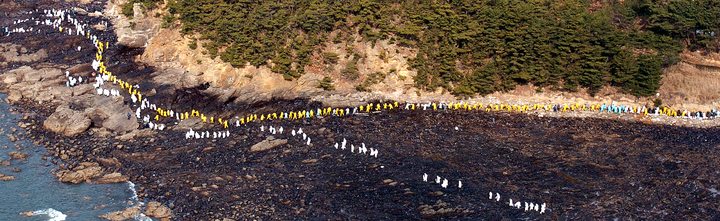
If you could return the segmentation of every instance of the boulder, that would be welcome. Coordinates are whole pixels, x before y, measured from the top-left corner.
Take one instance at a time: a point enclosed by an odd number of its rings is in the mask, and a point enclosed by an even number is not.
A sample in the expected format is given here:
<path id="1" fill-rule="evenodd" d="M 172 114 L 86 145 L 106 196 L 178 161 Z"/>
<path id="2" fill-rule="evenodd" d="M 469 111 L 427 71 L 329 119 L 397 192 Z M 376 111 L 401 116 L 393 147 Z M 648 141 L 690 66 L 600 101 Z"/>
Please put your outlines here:
<path id="1" fill-rule="evenodd" d="M 85 5 L 92 3 L 92 0 L 70 0 L 67 2 L 75 2 L 80 4 Z"/>
<path id="2" fill-rule="evenodd" d="M 25 63 L 34 62 L 46 58 L 48 55 L 45 49 L 41 49 L 34 53 L 28 53 L 27 49 L 21 46 L 10 43 L 6 43 L 4 44 L 0 44 L 0 58 L 4 58 L 5 61 L 10 62 L 16 62 Z"/>
<path id="3" fill-rule="evenodd" d="M 134 130 L 130 132 L 120 136 L 115 137 L 115 139 L 125 141 L 133 139 L 137 137 L 146 137 L 156 135 L 154 134 L 158 133 L 150 129 L 144 129 L 140 130 Z"/>
<path id="4" fill-rule="evenodd" d="M 118 21 L 122 24 L 116 27 L 115 32 L 118 38 L 118 43 L 129 47 L 144 47 L 149 39 L 153 36 L 155 32 L 159 27 L 159 22 L 155 19 L 149 18 L 145 18 L 142 7 L 141 3 L 135 3 L 133 6 L 134 15 L 132 20 L 124 20 Z M 134 27 L 130 26 L 130 21 L 135 23 Z"/>
<path id="5" fill-rule="evenodd" d="M 10 76 L 6 76 L 3 80 L 4 83 L 6 84 L 10 84 L 17 83 L 18 81 L 17 76 L 15 75 L 8 75 Z"/>
<path id="6" fill-rule="evenodd" d="M 62 134 L 66 136 L 72 136 L 79 133 L 84 132 L 90 126 L 91 122 L 89 118 L 85 116 L 82 112 L 70 109 L 65 105 L 61 105 L 56 109 L 55 113 L 52 114 L 44 121 L 43 125 L 46 129 L 50 130 L 56 133 Z"/>
<path id="7" fill-rule="evenodd" d="M 253 152 L 268 150 L 287 143 L 287 139 L 276 139 L 272 136 L 269 136 L 268 138 L 252 146 L 251 145 L 250 151 Z"/>
<path id="8" fill-rule="evenodd" d="M 201 128 L 205 125 L 200 118 L 189 118 L 178 123 L 178 125 L 174 126 L 173 129 L 174 130 L 186 131 L 190 129 L 194 129 L 196 130 Z"/>
<path id="9" fill-rule="evenodd" d="M 99 177 L 102 173 L 102 169 L 98 163 L 83 162 L 72 170 L 62 170 L 57 173 L 56 176 L 60 182 L 67 182 L 71 183 L 76 184 L 83 182 L 91 183 L 91 179 Z"/>
<path id="10" fill-rule="evenodd" d="M 124 105 L 122 97 L 115 97 L 95 96 L 89 94 L 76 97 L 73 99 L 87 108 L 84 112 L 86 116 L 88 116 L 95 125 L 100 126 L 114 132 L 125 132 L 137 129 L 139 125 L 133 111 L 128 106 Z M 129 113 L 131 115 L 130 119 L 126 118 Z"/>
<path id="11" fill-rule="evenodd" d="M 28 70 L 24 72 L 23 81 L 31 82 L 32 83 L 40 81 L 46 79 L 54 79 L 64 74 L 58 69 L 42 69 L 36 70 L 25 66 L 18 69 L 23 70 Z"/>
<path id="12" fill-rule="evenodd" d="M 65 100 L 73 95 L 72 94 L 72 88 L 68 87 L 51 87 L 47 89 L 49 90 L 44 91 L 40 91 L 36 97 L 35 96 L 35 101 L 42 102 L 50 102 L 54 101 L 58 99 Z"/>
<path id="13" fill-rule="evenodd" d="M 29 154 L 27 153 L 13 151 L 13 152 L 8 153 L 9 156 L 11 156 L 11 159 L 26 160 Z"/>
<path id="14" fill-rule="evenodd" d="M 24 98 L 41 102 L 51 101 L 52 102 L 58 102 L 62 99 L 54 99 L 57 98 L 68 98 L 71 94 L 70 89 L 59 85 L 64 85 L 63 71 L 55 68 L 50 68 L 34 69 L 28 66 L 23 66 L 9 71 L 3 74 L 4 77 L 3 82 L 8 84 L 9 88 L 8 95 L 8 102 L 16 102 Z"/>
<path id="15" fill-rule="evenodd" d="M 8 176 L 0 173 L 0 180 L 7 181 L 11 181 L 15 179 L 15 177 L 13 176 Z"/>
<path id="16" fill-rule="evenodd" d="M 96 180 L 92 183 L 98 184 L 117 183 L 125 182 L 129 180 L 129 177 L 125 176 L 120 173 L 114 172 L 116 173 L 113 173 L 107 174 Z"/>
<path id="17" fill-rule="evenodd" d="M 132 219 L 136 216 L 140 214 L 142 212 L 139 205 L 127 208 L 122 211 L 113 212 L 106 215 L 104 215 L 98 216 L 101 218 L 107 219 L 113 221 L 122 221 Z"/>
<path id="18" fill-rule="evenodd" d="M 222 88 L 210 87 L 203 91 L 208 96 L 216 98 L 214 100 L 221 103 L 224 103 L 228 102 L 231 97 L 235 94 L 237 90 L 235 89 L 227 88 L 229 89 Z"/>
<path id="19" fill-rule="evenodd" d="M 91 26 L 95 29 L 101 31 L 105 31 L 107 28 L 108 27 L 103 24 L 98 24 L 93 26 Z"/>
<path id="20" fill-rule="evenodd" d="M 154 82 L 161 85 L 173 85 L 174 90 L 175 89 L 192 88 L 201 85 L 203 82 L 199 80 L 197 76 L 189 74 L 185 69 L 177 68 L 169 68 L 153 73 L 157 75 L 153 79 Z"/>
<path id="21" fill-rule="evenodd" d="M 118 159 L 113 157 L 114 158 L 95 158 L 95 160 L 105 167 L 109 167 L 113 166 L 118 167 L 122 166 Z"/>
<path id="22" fill-rule="evenodd" d="M 8 92 L 8 96 L 7 98 L 8 102 L 14 103 L 20 101 L 23 97 L 21 91 L 15 90 L 11 90 Z"/>
<path id="23" fill-rule="evenodd" d="M 71 88 L 72 90 L 72 96 L 79 96 L 87 93 L 93 91 L 91 92 L 95 92 L 94 87 L 90 84 L 82 84 Z"/>
<path id="24" fill-rule="evenodd" d="M 171 218 L 172 216 L 172 211 L 167 207 L 158 202 L 154 201 L 152 201 L 147 204 L 145 208 L 145 213 L 147 216 L 154 217 L 160 219 L 164 219 Z"/>
<path id="25" fill-rule="evenodd" d="M 81 15 L 87 15 L 88 13 L 87 11 L 81 8 L 76 7 L 72 8 L 75 9 L 76 12 Z"/>

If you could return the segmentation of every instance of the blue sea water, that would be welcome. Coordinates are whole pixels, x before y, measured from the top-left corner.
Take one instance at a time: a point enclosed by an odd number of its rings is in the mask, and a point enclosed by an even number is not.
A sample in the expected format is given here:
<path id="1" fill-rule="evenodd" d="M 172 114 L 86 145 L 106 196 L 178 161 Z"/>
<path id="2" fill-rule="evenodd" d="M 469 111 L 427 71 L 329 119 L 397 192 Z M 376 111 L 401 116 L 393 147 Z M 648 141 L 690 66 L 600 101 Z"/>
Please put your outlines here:
<path id="1" fill-rule="evenodd" d="M 17 126 L 21 115 L 9 112 L 10 104 L 0 103 L 0 128 L 4 128 L 4 134 L 0 134 L 0 147 L 7 145 L 8 149 L 0 148 L 0 161 L 11 161 L 12 165 L 4 167 L 0 165 L 0 173 L 16 177 L 11 181 L 0 181 L 0 221 L 15 220 L 105 220 L 97 217 L 112 212 L 122 210 L 137 203 L 130 199 L 134 194 L 128 183 L 106 184 L 71 184 L 59 182 L 50 171 L 57 166 L 49 162 L 50 156 L 47 161 L 42 159 L 42 154 L 47 152 L 44 146 L 33 145 L 32 141 L 24 140 L 12 142 L 7 135 L 12 133 L 11 128 L 17 129 L 16 134 L 24 133 L 23 129 Z M 14 145 L 19 144 L 23 149 L 19 152 L 29 153 L 27 160 L 11 160 L 8 152 L 19 151 Z M 32 217 L 22 216 L 18 213 L 31 211 L 38 214 Z M 0 99 L 5 99 L 8 95 L 1 94 Z M 19 168 L 21 172 L 13 172 L 13 168 Z"/>

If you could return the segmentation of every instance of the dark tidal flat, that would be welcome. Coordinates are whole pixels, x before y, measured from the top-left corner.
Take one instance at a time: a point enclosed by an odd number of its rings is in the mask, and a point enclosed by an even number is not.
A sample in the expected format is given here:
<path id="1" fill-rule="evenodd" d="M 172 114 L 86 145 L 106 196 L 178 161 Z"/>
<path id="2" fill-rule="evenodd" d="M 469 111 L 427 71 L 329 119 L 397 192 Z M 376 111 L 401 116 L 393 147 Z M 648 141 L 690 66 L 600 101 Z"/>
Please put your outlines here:
<path id="1" fill-rule="evenodd" d="M 185 140 L 183 131 L 170 131 L 130 142 L 120 142 L 111 138 L 103 139 L 85 135 L 74 138 L 83 142 L 82 150 L 96 157 L 117 158 L 122 165 L 117 169 L 141 185 L 141 196 L 168 203 L 180 219 L 208 219 L 219 217 L 278 219 L 367 219 L 378 220 L 401 219 L 531 219 L 548 220 L 626 218 L 639 219 L 691 219 L 708 220 L 720 216 L 717 205 L 718 155 L 718 130 L 661 126 L 625 121 L 573 118 L 541 118 L 520 114 L 447 111 L 401 111 L 397 110 L 361 116 L 315 118 L 293 121 L 264 121 L 230 129 L 232 137 L 224 139 Z M 310 147 L 299 137 L 288 133 L 271 135 L 278 139 L 289 139 L 287 144 L 267 151 L 250 152 L 249 147 L 270 136 L 268 130 L 260 132 L 260 125 L 282 127 L 287 131 L 300 128 L 313 139 Z M 380 150 L 377 158 L 333 148 L 344 139 L 358 147 L 362 143 Z M 524 202 L 547 203 L 545 214 L 509 207 L 508 199 Z M 436 175 L 450 180 L 449 188 L 444 188 L 433 182 Z M 45 134 L 50 143 L 59 143 L 58 148 L 63 150 L 68 143 L 53 141 L 54 134 Z M 502 200 L 488 199 L 488 192 L 500 193 Z M 423 172 L 431 176 L 429 182 L 422 182 Z M 457 180 L 463 181 L 463 188 L 457 189 Z"/>

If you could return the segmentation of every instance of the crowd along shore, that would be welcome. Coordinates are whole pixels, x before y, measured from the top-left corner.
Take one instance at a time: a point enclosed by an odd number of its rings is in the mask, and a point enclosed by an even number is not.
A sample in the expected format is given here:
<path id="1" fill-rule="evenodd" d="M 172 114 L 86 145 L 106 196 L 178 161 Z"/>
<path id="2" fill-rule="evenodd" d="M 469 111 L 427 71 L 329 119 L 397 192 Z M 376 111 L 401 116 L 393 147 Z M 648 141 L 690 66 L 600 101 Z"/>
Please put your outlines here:
<path id="1" fill-rule="evenodd" d="M 353 125 L 382 124 L 368 127 L 380 131 L 391 132 L 390 128 L 382 129 L 383 117 L 398 120 L 397 125 L 411 123 L 418 119 L 437 123 L 437 126 L 424 125 L 448 136 L 460 132 L 458 139 L 473 135 L 464 131 L 481 130 L 471 127 L 470 123 L 476 121 L 489 125 L 501 122 L 516 124 L 536 124 L 537 118 L 529 118 L 518 113 L 568 112 L 612 114 L 634 116 L 664 116 L 694 120 L 716 120 L 719 111 L 670 110 L 666 108 L 604 104 L 565 104 L 535 103 L 519 105 L 453 102 L 403 103 L 391 101 L 376 101 L 362 106 L 338 108 L 322 107 L 276 107 L 270 112 L 249 111 L 244 115 L 221 118 L 221 113 L 202 112 L 206 107 L 175 108 L 165 100 L 154 102 L 153 96 L 142 93 L 148 89 L 139 87 L 144 83 L 122 79 L 123 73 L 113 73 L 106 63 L 112 42 L 98 38 L 77 16 L 72 9 L 46 9 L 27 12 L 30 19 L 19 20 L 10 27 L 3 27 L 4 35 L 49 31 L 83 37 L 93 44 L 92 48 L 77 47 L 78 52 L 95 54 L 88 63 L 92 70 L 88 75 L 81 76 L 66 70 L 64 82 L 59 85 L 69 88 L 91 85 L 96 96 L 119 97 L 133 111 L 126 114 L 127 121 L 136 121 L 145 135 L 138 135 L 132 140 L 111 142 L 83 150 L 99 154 L 123 156 L 127 158 L 117 163 L 127 170 L 147 170 L 148 165 L 129 159 L 163 157 L 158 155 L 149 155 L 153 148 L 178 156 L 163 159 L 170 162 L 181 162 L 180 167 L 200 167 L 191 163 L 201 161 L 205 153 L 239 147 L 250 147 L 248 154 L 233 160 L 235 166 L 255 154 L 285 145 L 290 146 L 273 155 L 289 154 L 297 150 L 308 153 L 318 147 L 334 151 L 338 161 L 345 160 L 361 162 L 363 169 L 386 175 L 383 171 L 408 170 L 397 162 L 420 160 L 416 158 L 402 159 L 402 148 L 365 137 L 370 131 L 352 129 L 356 133 L 344 132 L 344 121 Z M 413 170 L 401 176 L 405 181 L 399 182 L 382 178 L 382 187 L 421 185 L 425 183 L 437 184 L 439 190 L 453 188 L 452 193 L 468 197 L 464 194 L 489 193 L 489 198 L 477 197 L 475 203 L 484 205 L 499 204 L 527 214 L 505 212 L 498 217 L 530 217 L 541 214 L 547 215 L 534 218 L 573 217 L 567 213 L 555 214 L 558 210 L 568 211 L 566 206 L 561 209 L 535 195 L 527 193 L 507 198 L 500 196 L 513 195 L 511 182 L 502 182 L 489 189 L 473 177 L 453 178 L 454 171 L 438 171 L 430 174 L 450 173 L 434 180 L 428 179 L 428 171 Z M 175 218 L 192 219 L 196 217 L 215 217 L 214 213 L 228 208 L 217 205 L 204 209 L 204 215 L 196 210 L 204 205 L 195 194 L 194 198 L 184 199 L 185 203 L 196 203 L 174 208 Z M 472 206 L 450 208 L 441 200 L 420 210 L 420 214 L 456 217 L 472 214 L 480 207 Z M 231 182 L 254 182 L 256 175 L 268 176 L 264 174 L 229 175 L 197 178 Z M 208 202 L 212 201 L 212 189 L 220 189 L 216 184 L 194 183 L 187 191 L 198 192 L 202 196 L 210 196 Z M 182 197 L 182 193 L 152 192 L 158 199 Z M 302 200 L 297 206 L 284 209 L 301 213 L 310 207 Z M 148 181 L 146 175 L 152 171 L 137 172 L 133 180 Z M 316 164 L 326 155 L 302 160 L 303 164 Z M 217 166 L 235 156 L 225 156 L 212 164 Z M 338 188 L 361 188 L 365 185 L 344 185 L 340 182 Z M 92 143 L 87 135 L 79 134 L 85 137 L 78 142 Z M 308 176 L 290 173 L 293 180 Z M 227 190 L 228 196 L 221 197 L 243 198 Z M 346 166 L 334 168 L 339 172 L 350 168 L 345 161 Z M 183 128 L 190 121 L 197 130 Z M 410 188 L 403 188 L 402 194 L 412 195 Z M 98 142 L 108 142 L 106 138 L 91 138 Z M 351 158 L 353 154 L 370 156 L 365 158 Z M 231 170 L 247 171 L 246 167 L 236 167 Z M 319 127 L 330 122 L 335 128 Z M 457 125 L 448 125 L 441 119 L 447 119 Z M 672 131 L 672 128 L 662 127 L 661 132 Z M 144 183 L 149 189 L 158 183 Z M 347 138 L 352 140 L 347 154 Z M 272 212 L 255 210 L 258 215 Z M 446 194 L 434 192 L 429 195 L 441 196 Z M 56 157 L 60 157 L 62 151 L 54 151 Z M 450 186 L 448 178 L 458 185 Z M 627 122 L 616 124 L 637 126 Z M 35 131 L 47 135 L 52 132 Z M 302 156 L 287 156 L 294 159 Z M 402 132 L 395 136 L 405 136 Z M 200 139 L 208 139 L 207 144 Z M 465 145 L 465 141 L 455 141 Z M 154 188 L 167 190 L 161 186 Z M 368 180 L 378 179 L 363 177 Z M 234 214 L 237 217 L 248 217 Z"/>

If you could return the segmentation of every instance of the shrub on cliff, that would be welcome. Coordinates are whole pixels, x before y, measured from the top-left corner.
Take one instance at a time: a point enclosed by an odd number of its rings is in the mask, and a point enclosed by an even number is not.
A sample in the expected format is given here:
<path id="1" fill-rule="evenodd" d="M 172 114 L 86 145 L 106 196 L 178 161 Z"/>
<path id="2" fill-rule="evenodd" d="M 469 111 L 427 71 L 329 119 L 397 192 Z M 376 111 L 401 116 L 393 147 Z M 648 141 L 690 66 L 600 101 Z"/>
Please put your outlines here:
<path id="1" fill-rule="evenodd" d="M 332 81 L 333 81 L 332 77 L 326 76 L 321 80 L 317 86 L 318 88 L 322 88 L 325 90 L 333 90 L 335 89 L 333 85 L 332 86 Z"/>
<path id="2" fill-rule="evenodd" d="M 331 52 L 324 52 L 323 55 L 323 62 L 332 64 L 336 64 L 339 59 L 339 55 L 335 53 Z"/>
<path id="3" fill-rule="evenodd" d="M 384 1 L 364 0 L 334 1 L 328 0 L 264 1 L 170 0 L 167 5 L 170 12 L 178 15 L 183 25 L 181 32 L 186 34 L 199 33 L 202 40 L 210 40 L 205 49 L 212 56 L 219 55 L 221 59 L 239 68 L 248 63 L 256 66 L 267 65 L 267 60 L 273 60 L 274 70 L 290 81 L 303 74 L 312 54 L 323 54 L 324 62 L 334 63 L 335 57 L 320 51 L 328 43 L 361 40 L 373 43 L 379 40 L 392 39 L 388 42 L 417 49 L 417 56 L 409 59 L 409 66 L 418 73 L 413 79 L 417 88 L 432 91 L 441 86 L 460 96 L 484 95 L 497 91 L 511 90 L 518 84 L 532 83 L 537 86 L 573 91 L 583 86 L 593 95 L 604 85 L 614 85 L 631 94 L 645 96 L 653 94 L 659 86 L 661 68 L 677 62 L 678 54 L 684 48 L 717 50 L 720 32 L 720 2 L 708 0 L 685 1 L 677 0 L 659 2 L 652 0 L 603 1 L 602 5 L 587 0 L 541 1 L 506 0 L 456 1 Z M 357 56 L 342 69 L 342 74 L 354 80 L 357 76 Z M 639 27 L 637 21 L 644 21 Z M 348 56 L 353 52 L 350 46 Z"/>

